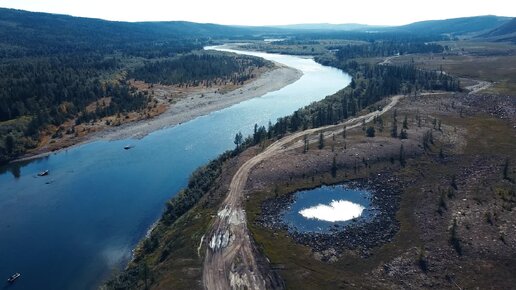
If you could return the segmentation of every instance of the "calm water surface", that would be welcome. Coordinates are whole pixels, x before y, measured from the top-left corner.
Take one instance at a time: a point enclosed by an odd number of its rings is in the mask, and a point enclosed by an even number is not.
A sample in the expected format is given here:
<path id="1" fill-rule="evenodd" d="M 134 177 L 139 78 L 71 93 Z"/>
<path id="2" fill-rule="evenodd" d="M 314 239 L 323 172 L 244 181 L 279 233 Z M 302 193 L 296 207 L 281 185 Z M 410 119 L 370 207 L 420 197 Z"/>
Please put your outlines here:
<path id="1" fill-rule="evenodd" d="M 300 80 L 282 89 L 170 128 L 157 131 L 140 140 L 98 141 L 75 147 L 35 161 L 11 165 L 0 170 L 0 282 L 0 287 L 9 287 L 1 284 L 14 272 L 20 272 L 23 276 L 8 289 L 93 289 L 114 270 L 123 268 L 131 255 L 131 250 L 161 214 L 165 202 L 187 184 L 187 179 L 194 169 L 212 159 L 224 151 L 233 148 L 234 135 L 240 130 L 245 135 L 252 133 L 254 123 L 264 125 L 337 91 L 349 84 L 351 78 L 340 70 L 322 66 L 307 58 L 254 52 L 244 52 L 279 62 L 303 71 L 304 75 Z M 45 177 L 37 177 L 37 173 L 47 168 L 51 173 Z M 127 144 L 135 145 L 130 151 L 122 149 Z"/>
<path id="2" fill-rule="evenodd" d="M 350 188 L 343 185 L 335 186 L 324 186 L 313 189 L 300 191 L 294 194 L 294 202 L 281 214 L 281 220 L 293 230 L 301 232 L 328 232 L 336 225 L 340 227 L 348 225 L 354 222 L 359 222 L 369 220 L 374 216 L 374 209 L 371 208 L 371 195 L 369 191 L 354 188 Z M 364 209 L 354 221 L 351 216 L 347 215 L 346 211 L 354 212 L 358 206 Z M 304 209 L 318 209 L 312 212 L 317 218 L 308 218 L 302 215 Z M 322 217 L 341 217 L 343 220 L 331 221 L 327 221 L 320 218 Z M 335 202 L 344 201 L 348 206 L 334 207 Z"/>

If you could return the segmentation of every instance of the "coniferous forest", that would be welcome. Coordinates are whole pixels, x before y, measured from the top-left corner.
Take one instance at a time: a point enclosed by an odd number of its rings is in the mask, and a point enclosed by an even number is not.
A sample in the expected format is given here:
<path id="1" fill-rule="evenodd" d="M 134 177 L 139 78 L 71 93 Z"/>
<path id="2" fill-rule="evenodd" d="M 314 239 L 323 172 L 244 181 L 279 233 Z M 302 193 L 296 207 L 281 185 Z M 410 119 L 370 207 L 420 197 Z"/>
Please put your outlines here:
<path id="1" fill-rule="evenodd" d="M 41 131 L 50 125 L 58 127 L 68 120 L 74 120 L 78 124 L 117 114 L 142 110 L 150 100 L 149 96 L 137 91 L 127 81 L 132 78 L 154 83 L 181 85 L 198 85 L 201 81 L 242 83 L 254 76 L 251 69 L 270 64 L 258 58 L 221 54 L 188 53 L 200 49 L 209 42 L 208 36 L 218 35 L 223 36 L 232 35 L 237 38 L 242 30 L 216 25 L 179 22 L 153 23 L 124 23 L 4 9 L 0 9 L 2 24 L 0 28 L 0 57 L 0 163 L 10 160 L 37 146 Z M 87 106 L 104 98 L 109 98 L 109 103 L 92 111 Z"/>

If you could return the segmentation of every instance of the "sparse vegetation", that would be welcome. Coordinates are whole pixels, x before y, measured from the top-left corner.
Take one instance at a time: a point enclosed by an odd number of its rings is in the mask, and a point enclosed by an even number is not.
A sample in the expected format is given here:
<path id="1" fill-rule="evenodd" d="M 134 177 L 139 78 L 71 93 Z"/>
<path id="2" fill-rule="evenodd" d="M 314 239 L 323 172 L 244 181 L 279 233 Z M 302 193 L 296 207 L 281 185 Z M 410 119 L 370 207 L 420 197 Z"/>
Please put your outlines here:
<path id="1" fill-rule="evenodd" d="M 452 21 L 460 31 L 449 31 L 455 27 L 437 23 L 421 24 L 429 30 L 424 33 L 409 24 L 404 31 L 380 32 L 313 32 L 289 34 L 285 40 L 267 44 L 257 40 L 248 47 L 281 53 L 310 54 L 320 63 L 342 69 L 353 77 L 350 85 L 338 92 L 265 126 L 255 125 L 252 136 L 247 137 L 238 132 L 233 139 L 236 148 L 192 173 L 187 187 L 169 201 L 159 222 L 146 239 L 141 242 L 129 267 L 106 284 L 108 289 L 194 289 L 200 287 L 203 253 L 208 237 L 204 237 L 227 190 L 228 181 L 239 165 L 274 141 L 293 132 L 335 124 L 362 113 L 379 111 L 386 103 L 381 101 L 391 95 L 405 95 L 392 117 L 387 114 L 377 117 L 369 125 L 364 121 L 355 129 L 343 128 L 342 138 L 320 131 L 293 141 L 300 145 L 252 172 L 245 202 L 251 239 L 292 289 L 363 288 L 391 289 L 402 288 L 509 288 L 514 285 L 515 243 L 513 228 L 516 197 L 511 159 L 514 155 L 514 101 L 491 101 L 487 93 L 514 95 L 514 46 L 502 44 L 453 40 L 473 31 L 483 22 L 479 20 L 468 24 Z M 80 26 L 64 16 L 56 33 L 50 33 L 48 23 L 33 15 L 26 20 L 22 12 L 1 12 L 0 31 L 8 45 L 0 45 L 0 162 L 5 162 L 38 145 L 39 133 L 47 126 L 54 126 L 53 137 L 79 134 L 75 126 L 66 129 L 62 124 L 72 120 L 77 126 L 110 115 L 125 119 L 130 111 L 140 111 L 152 101 L 152 95 L 139 92 L 127 80 L 131 78 L 180 86 L 209 86 L 222 83 L 240 84 L 251 78 L 256 70 L 270 64 L 256 58 L 194 51 L 211 42 L 243 35 L 252 38 L 261 33 L 244 33 L 242 28 L 226 28 L 209 25 L 191 29 L 191 37 L 178 35 L 167 25 L 150 24 L 143 30 L 136 25 L 85 20 Z M 297 244 L 288 231 L 265 228 L 259 224 L 263 201 L 268 198 L 286 198 L 286 193 L 299 189 L 352 180 L 370 180 L 400 185 L 403 191 L 399 196 L 386 189 L 380 194 L 392 198 L 393 228 L 373 247 L 366 243 L 378 236 L 356 234 L 358 249 L 344 249 L 338 239 L 329 250 L 320 248 L 323 234 L 316 234 L 312 244 Z M 461 93 L 478 78 L 488 82 L 491 87 L 481 95 Z M 334 227 L 333 233 L 361 230 L 357 219 L 348 227 Z M 93 36 L 90 24 L 111 32 Z M 70 34 L 66 24 L 73 25 L 75 33 Z M 101 120 L 109 127 L 117 121 Z M 20 174 L 19 169 L 12 169 L 15 176 Z M 310 150 L 310 141 L 318 150 Z"/>
<path id="2" fill-rule="evenodd" d="M 428 262 L 427 257 L 425 251 L 423 247 L 422 246 L 419 250 L 419 253 L 417 261 L 419 266 L 419 267 L 423 273 L 427 273 L 428 271 Z"/>
<path id="3" fill-rule="evenodd" d="M 459 256 L 461 256 L 463 253 L 461 242 L 459 237 L 458 236 L 458 227 L 457 222 L 458 221 L 454 220 L 451 229 L 451 233 L 450 242 L 453 247 Z"/>
<path id="4" fill-rule="evenodd" d="M 374 127 L 370 126 L 369 126 L 366 131 L 366 136 L 369 137 L 375 137 L 375 131 Z"/>

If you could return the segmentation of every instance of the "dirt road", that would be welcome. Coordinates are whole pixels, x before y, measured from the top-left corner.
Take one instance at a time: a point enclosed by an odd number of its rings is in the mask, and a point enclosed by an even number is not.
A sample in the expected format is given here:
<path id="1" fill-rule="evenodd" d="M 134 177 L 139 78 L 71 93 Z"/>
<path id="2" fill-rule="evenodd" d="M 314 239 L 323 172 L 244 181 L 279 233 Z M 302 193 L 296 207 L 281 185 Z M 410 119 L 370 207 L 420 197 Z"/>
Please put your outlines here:
<path id="1" fill-rule="evenodd" d="M 478 83 L 477 84 L 469 86 L 468 86 L 465 88 L 469 91 L 468 95 L 476 94 L 481 91 L 490 88 L 492 85 L 492 83 L 490 82 L 478 80 L 474 80 Z"/>
<path id="2" fill-rule="evenodd" d="M 257 251 L 250 237 L 246 222 L 246 215 L 244 209 L 244 191 L 247 180 L 251 171 L 257 164 L 282 152 L 304 146 L 303 136 L 323 132 L 326 137 L 342 132 L 344 128 L 349 129 L 363 125 L 363 121 L 368 122 L 388 111 L 396 105 L 402 96 L 398 95 L 392 97 L 390 102 L 382 110 L 369 113 L 365 115 L 350 119 L 343 123 L 301 131 L 285 137 L 273 143 L 262 152 L 244 163 L 238 170 L 232 179 L 227 197 L 223 202 L 210 231 L 206 234 L 208 245 L 203 268 L 203 284 L 206 289 L 215 290 L 238 289 L 278 289 L 283 288 L 282 281 L 266 268 L 268 263 L 259 263 L 258 259 L 263 259 Z M 316 134 L 309 142 L 318 142 Z"/>
<path id="3" fill-rule="evenodd" d="M 395 58 L 399 57 L 399 55 L 393 55 L 395 56 L 390 56 L 385 58 L 382 62 L 378 63 L 380 65 L 388 65 L 392 64 L 392 60 Z"/>

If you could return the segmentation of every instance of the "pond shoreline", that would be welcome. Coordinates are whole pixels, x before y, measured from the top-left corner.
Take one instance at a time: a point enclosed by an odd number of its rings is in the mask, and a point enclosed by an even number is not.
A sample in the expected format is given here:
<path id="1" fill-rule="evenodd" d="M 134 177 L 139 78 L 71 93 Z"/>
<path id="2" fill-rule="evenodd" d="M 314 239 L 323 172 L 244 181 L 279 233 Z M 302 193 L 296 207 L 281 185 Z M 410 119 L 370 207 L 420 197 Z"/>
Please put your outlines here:
<path id="1" fill-rule="evenodd" d="M 295 200 L 295 194 L 300 191 L 292 192 L 265 200 L 261 206 L 261 213 L 255 222 L 261 227 L 275 231 L 285 231 L 297 243 L 310 247 L 312 251 L 320 253 L 322 261 L 335 261 L 346 250 L 357 251 L 360 256 L 368 257 L 372 249 L 383 244 L 390 242 L 399 229 L 399 223 L 396 219 L 396 213 L 399 207 L 400 195 L 402 191 L 396 178 L 384 173 L 371 178 L 346 181 L 335 185 L 343 185 L 349 188 L 358 188 L 369 191 L 371 195 L 371 207 L 375 209 L 375 215 L 371 220 L 353 221 L 343 226 L 336 225 L 332 226 L 328 233 L 312 232 L 302 232 L 288 226 L 282 219 L 282 212 L 287 208 L 292 205 Z"/>

